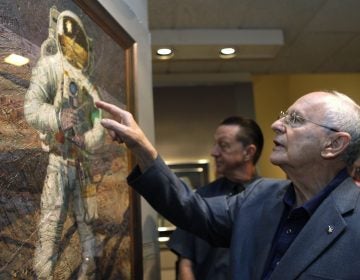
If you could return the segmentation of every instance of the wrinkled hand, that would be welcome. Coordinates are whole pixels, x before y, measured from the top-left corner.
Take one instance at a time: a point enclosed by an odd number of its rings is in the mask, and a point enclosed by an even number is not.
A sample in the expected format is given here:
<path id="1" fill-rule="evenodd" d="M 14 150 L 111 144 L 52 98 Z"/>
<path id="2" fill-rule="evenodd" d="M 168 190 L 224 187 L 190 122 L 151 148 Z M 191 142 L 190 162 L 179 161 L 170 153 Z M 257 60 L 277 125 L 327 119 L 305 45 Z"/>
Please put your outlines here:
<path id="1" fill-rule="evenodd" d="M 144 133 L 138 125 L 134 119 L 131 113 L 116 106 L 102 101 L 97 101 L 96 104 L 97 107 L 104 110 L 112 115 L 112 119 L 102 119 L 101 123 L 104 127 L 108 129 L 110 135 L 114 141 L 118 141 L 120 143 L 125 143 L 128 148 L 133 152 L 137 159 L 139 165 L 142 170 L 144 170 L 152 164 L 154 160 L 157 156 L 157 152 Z"/>
<path id="2" fill-rule="evenodd" d="M 71 108 L 66 108 L 60 111 L 60 125 L 62 130 L 65 131 L 70 129 L 76 125 L 78 121 L 78 116 L 77 118 L 76 110 Z"/>

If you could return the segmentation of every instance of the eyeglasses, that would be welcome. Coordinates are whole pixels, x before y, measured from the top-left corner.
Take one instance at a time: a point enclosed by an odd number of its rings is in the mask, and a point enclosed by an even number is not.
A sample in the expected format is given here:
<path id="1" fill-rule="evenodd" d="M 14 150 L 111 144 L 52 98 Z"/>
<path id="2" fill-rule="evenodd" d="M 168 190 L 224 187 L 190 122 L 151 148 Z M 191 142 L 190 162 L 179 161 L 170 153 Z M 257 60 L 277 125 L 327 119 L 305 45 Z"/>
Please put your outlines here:
<path id="1" fill-rule="evenodd" d="M 336 132 L 340 132 L 337 129 L 324 125 L 314 122 L 301 116 L 295 112 L 290 113 L 282 111 L 281 111 L 279 116 L 278 119 L 283 119 L 286 124 L 293 128 L 301 126 L 305 121 L 312 123 L 316 125 L 330 130 Z"/>

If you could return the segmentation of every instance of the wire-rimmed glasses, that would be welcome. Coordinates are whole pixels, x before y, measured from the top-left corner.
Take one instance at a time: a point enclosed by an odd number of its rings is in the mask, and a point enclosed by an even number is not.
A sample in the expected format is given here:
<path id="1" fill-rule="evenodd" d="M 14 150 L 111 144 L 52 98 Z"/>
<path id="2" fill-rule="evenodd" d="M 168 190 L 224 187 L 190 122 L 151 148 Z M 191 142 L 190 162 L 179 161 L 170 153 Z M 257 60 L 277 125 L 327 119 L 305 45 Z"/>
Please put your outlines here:
<path id="1" fill-rule="evenodd" d="M 305 118 L 295 112 L 290 113 L 288 112 L 280 111 L 280 113 L 278 119 L 283 119 L 284 122 L 288 125 L 293 128 L 301 125 L 306 121 L 335 132 L 340 132 L 339 130 L 328 126 L 317 123 L 311 120 Z"/>

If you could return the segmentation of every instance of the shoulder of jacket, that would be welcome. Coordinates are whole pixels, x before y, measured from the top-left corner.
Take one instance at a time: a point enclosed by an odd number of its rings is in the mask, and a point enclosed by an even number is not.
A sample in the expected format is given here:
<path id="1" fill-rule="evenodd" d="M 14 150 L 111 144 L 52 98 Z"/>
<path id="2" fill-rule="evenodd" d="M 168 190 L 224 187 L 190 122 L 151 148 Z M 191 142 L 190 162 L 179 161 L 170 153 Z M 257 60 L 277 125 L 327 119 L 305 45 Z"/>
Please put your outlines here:
<path id="1" fill-rule="evenodd" d="M 260 192 L 265 192 L 269 190 L 272 191 L 282 189 L 290 185 L 291 181 L 283 179 L 278 179 L 270 178 L 260 177 L 250 184 L 246 189 L 246 193 L 249 194 L 253 192 L 253 191 Z"/>

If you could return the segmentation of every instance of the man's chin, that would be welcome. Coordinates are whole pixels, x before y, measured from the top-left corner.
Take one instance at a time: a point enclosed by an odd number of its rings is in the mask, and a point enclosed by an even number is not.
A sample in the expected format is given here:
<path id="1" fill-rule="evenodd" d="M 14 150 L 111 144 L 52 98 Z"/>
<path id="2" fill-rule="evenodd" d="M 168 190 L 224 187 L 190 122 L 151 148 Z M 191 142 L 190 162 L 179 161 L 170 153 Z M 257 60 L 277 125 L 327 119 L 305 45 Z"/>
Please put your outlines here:
<path id="1" fill-rule="evenodd" d="M 224 170 L 225 169 L 221 167 L 223 166 L 216 166 L 216 173 L 219 174 L 223 174 Z"/>
<path id="2" fill-rule="evenodd" d="M 270 155 L 270 162 L 274 165 L 279 166 L 281 164 L 281 160 L 277 157 L 274 155 Z"/>

